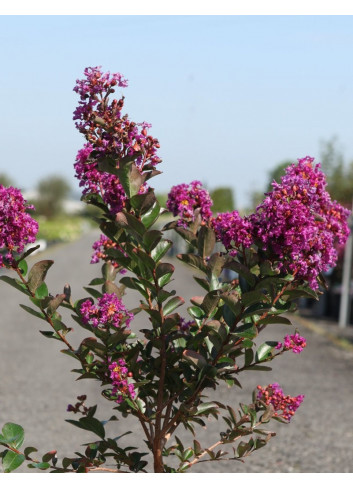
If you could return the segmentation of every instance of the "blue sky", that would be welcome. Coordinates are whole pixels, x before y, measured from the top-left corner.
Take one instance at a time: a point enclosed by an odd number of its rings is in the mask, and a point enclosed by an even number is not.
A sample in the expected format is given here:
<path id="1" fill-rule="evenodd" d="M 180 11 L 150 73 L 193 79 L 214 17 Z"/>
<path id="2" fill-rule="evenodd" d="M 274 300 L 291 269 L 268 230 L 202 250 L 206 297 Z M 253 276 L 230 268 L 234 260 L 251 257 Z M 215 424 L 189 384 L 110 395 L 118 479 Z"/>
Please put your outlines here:
<path id="1" fill-rule="evenodd" d="M 78 99 L 72 88 L 86 66 L 102 65 L 103 70 L 122 73 L 129 81 L 129 88 L 124 89 L 126 111 L 136 122 L 149 121 L 152 125 L 151 134 L 159 139 L 162 175 L 152 180 L 157 191 L 168 191 L 172 185 L 199 179 L 210 189 L 222 186 L 233 187 L 237 208 L 247 206 L 251 191 L 265 188 L 269 171 L 281 161 L 310 155 L 320 160 L 320 142 L 336 136 L 347 162 L 353 159 L 353 16 L 75 16 L 0 16 L 2 119 L 0 172 L 4 171 L 22 188 L 32 188 L 40 178 L 55 174 L 64 175 L 76 189 L 73 166 L 77 151 L 85 142 L 75 128 L 71 117 Z"/>

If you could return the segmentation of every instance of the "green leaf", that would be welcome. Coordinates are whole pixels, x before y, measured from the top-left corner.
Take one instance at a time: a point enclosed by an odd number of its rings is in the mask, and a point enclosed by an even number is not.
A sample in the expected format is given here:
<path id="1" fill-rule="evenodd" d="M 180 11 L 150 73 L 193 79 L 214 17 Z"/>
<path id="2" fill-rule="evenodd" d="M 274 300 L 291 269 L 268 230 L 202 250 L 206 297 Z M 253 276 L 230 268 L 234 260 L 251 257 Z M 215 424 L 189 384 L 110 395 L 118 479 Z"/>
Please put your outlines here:
<path id="1" fill-rule="evenodd" d="M 223 317 L 227 325 L 232 328 L 233 327 L 235 323 L 237 318 L 236 316 L 228 305 L 229 304 L 225 304 L 223 307 Z"/>
<path id="2" fill-rule="evenodd" d="M 266 260 L 261 263 L 260 264 L 260 272 L 262 276 L 271 276 L 278 275 L 280 272 L 279 268 L 275 267 L 269 260 Z"/>
<path id="3" fill-rule="evenodd" d="M 268 422 L 273 416 L 275 412 L 274 406 L 270 403 L 266 408 L 265 412 L 264 413 L 261 417 L 260 421 L 263 423 Z"/>
<path id="4" fill-rule="evenodd" d="M 193 267 L 205 273 L 206 273 L 207 269 L 205 264 L 202 258 L 196 255 L 192 254 L 180 254 L 176 255 L 178 259 L 184 263 Z"/>
<path id="5" fill-rule="evenodd" d="M 233 261 L 227 261 L 224 266 L 224 268 L 229 269 L 230 269 L 236 272 L 246 280 L 251 287 L 255 286 L 256 280 L 256 275 L 252 274 L 248 268 L 244 265 L 236 261 L 232 260 Z"/>
<path id="6" fill-rule="evenodd" d="M 13 278 L 5 275 L 1 275 L 3 276 L 0 276 L 0 280 L 1 280 L 5 282 L 15 288 L 21 292 L 27 294 L 25 295 L 30 295 L 26 288 L 24 284 Z"/>
<path id="7" fill-rule="evenodd" d="M 39 299 L 43 299 L 47 297 L 49 294 L 47 285 L 46 285 L 44 281 L 35 291 L 35 297 Z"/>
<path id="8" fill-rule="evenodd" d="M 268 303 L 269 301 L 268 297 L 259 290 L 251 290 L 253 291 L 246 292 L 243 294 L 241 300 L 244 306 L 247 307 L 253 304 L 258 303 L 264 302 Z"/>
<path id="9" fill-rule="evenodd" d="M 4 437 L 7 441 L 6 443 L 11 447 L 16 449 L 20 448 L 23 443 L 24 439 L 24 432 L 23 427 L 19 425 L 14 423 L 7 423 L 3 426 L 2 431 L 2 433 Z"/>
<path id="10" fill-rule="evenodd" d="M 103 157 L 98 160 L 98 169 L 99 171 L 109 173 L 118 176 L 118 171 L 116 163 L 114 159 L 109 157 Z"/>
<path id="11" fill-rule="evenodd" d="M 208 262 L 208 266 L 207 268 L 208 272 L 208 276 L 214 275 L 215 277 L 219 277 L 226 261 L 226 258 L 218 252 L 213 254 L 212 255 Z"/>
<path id="12" fill-rule="evenodd" d="M 158 284 L 160 287 L 164 287 L 170 280 L 170 279 L 174 272 L 175 268 L 174 266 L 168 263 L 159 263 L 156 269 L 156 277 L 158 280 Z"/>
<path id="13" fill-rule="evenodd" d="M 22 454 L 18 454 L 9 450 L 10 451 L 7 451 L 2 461 L 5 473 L 9 473 L 13 471 L 23 464 L 22 463 L 25 461 L 25 456 Z"/>
<path id="14" fill-rule="evenodd" d="M 113 293 L 120 299 L 124 296 L 125 290 L 125 286 L 123 285 L 120 287 L 119 287 L 113 282 L 109 280 L 108 280 L 104 282 L 103 288 L 103 292 L 106 293 L 112 294 Z"/>
<path id="15" fill-rule="evenodd" d="M 30 468 L 36 468 L 41 470 L 45 470 L 50 468 L 51 467 L 49 463 L 47 462 L 33 462 L 27 465 Z"/>
<path id="16" fill-rule="evenodd" d="M 209 227 L 205 225 L 202 225 L 199 231 L 198 238 L 198 250 L 200 255 L 204 258 L 210 256 L 214 248 L 216 241 L 215 232 Z"/>
<path id="17" fill-rule="evenodd" d="M 23 259 L 18 263 L 18 266 L 23 276 L 25 276 L 27 274 L 28 268 L 27 262 Z"/>
<path id="18" fill-rule="evenodd" d="M 161 208 L 159 203 L 160 202 L 156 201 L 153 205 L 146 213 L 141 216 L 141 220 L 143 224 L 148 230 L 148 227 L 149 229 L 159 216 Z"/>
<path id="19" fill-rule="evenodd" d="M 139 248 L 134 249 L 133 247 L 128 244 L 126 244 L 126 248 L 125 249 L 128 254 L 134 259 L 136 256 L 140 262 L 141 263 L 150 270 L 154 270 L 155 266 L 155 263 L 153 259 L 146 253 L 141 249 Z"/>
<path id="20" fill-rule="evenodd" d="M 137 194 L 131 197 L 130 202 L 133 208 L 139 212 L 141 214 L 145 214 L 152 207 L 156 200 L 156 196 L 151 188 L 146 194 Z"/>
<path id="21" fill-rule="evenodd" d="M 237 316 L 241 313 L 242 308 L 242 304 L 239 299 L 239 294 L 235 293 L 236 292 L 232 292 L 230 293 L 225 293 L 220 296 L 220 297 L 225 303 L 233 313 L 236 317 Z"/>
<path id="22" fill-rule="evenodd" d="M 157 246 L 152 249 L 151 254 L 152 259 L 157 263 L 161 260 L 164 255 L 166 254 L 173 244 L 172 241 L 168 240 L 161 240 L 157 245 Z"/>
<path id="23" fill-rule="evenodd" d="M 105 435 L 105 431 L 104 427 L 101 422 L 97 419 L 92 417 L 82 417 L 79 421 L 75 420 L 64 420 L 80 428 L 85 430 L 90 431 L 96 434 L 101 438 L 104 439 Z"/>
<path id="24" fill-rule="evenodd" d="M 200 307 L 196 306 L 192 306 L 187 309 L 190 315 L 195 318 L 198 319 L 203 318 L 205 314 L 204 311 Z"/>
<path id="25" fill-rule="evenodd" d="M 116 222 L 123 228 L 127 229 L 131 233 L 135 235 L 140 240 L 144 234 L 146 229 L 143 223 L 131 214 L 123 211 L 116 214 Z"/>
<path id="26" fill-rule="evenodd" d="M 64 300 L 65 300 L 66 296 L 65 294 L 57 294 L 55 298 L 51 299 L 48 305 L 47 312 L 50 316 L 53 315 L 56 310 Z"/>
<path id="27" fill-rule="evenodd" d="M 35 310 L 28 306 L 21 304 L 20 303 L 20 307 L 24 309 L 24 310 L 32 315 L 41 319 L 45 319 L 45 318 L 44 314 Z"/>
<path id="28" fill-rule="evenodd" d="M 317 300 L 318 300 L 319 297 L 317 293 L 308 287 L 299 287 L 294 290 L 287 290 L 283 295 L 288 297 L 291 300 L 293 300 L 300 297 L 306 297 L 313 298 Z"/>
<path id="29" fill-rule="evenodd" d="M 139 280 L 134 277 L 124 277 L 120 280 L 120 284 L 121 283 L 128 288 L 134 289 L 139 291 L 146 299 L 148 299 L 148 295 L 144 287 Z"/>
<path id="30" fill-rule="evenodd" d="M 33 294 L 41 285 L 44 282 L 48 269 L 55 263 L 51 260 L 43 260 L 34 264 L 29 273 L 28 278 L 28 287 Z"/>
<path id="31" fill-rule="evenodd" d="M 185 300 L 181 297 L 177 296 L 175 297 L 174 297 L 166 303 L 163 309 L 164 315 L 167 315 L 174 311 L 175 309 L 185 303 Z"/>
<path id="32" fill-rule="evenodd" d="M 209 291 L 209 282 L 205 279 L 200 277 L 194 276 L 193 277 L 197 283 L 207 291 Z"/>
<path id="33" fill-rule="evenodd" d="M 195 414 L 198 415 L 205 413 L 215 408 L 218 409 L 218 405 L 214 402 L 209 402 L 205 403 L 202 403 L 197 406 Z"/>
<path id="34" fill-rule="evenodd" d="M 140 172 L 134 163 L 130 163 L 125 165 L 117 170 L 117 174 L 122 185 L 128 197 L 130 198 L 136 195 L 140 190 L 141 186 L 144 182 L 146 178 L 146 175 L 140 173 Z"/>
<path id="35" fill-rule="evenodd" d="M 188 229 L 176 226 L 175 228 L 174 226 L 175 231 L 189 244 L 195 248 L 197 248 L 198 242 L 196 235 L 191 231 Z"/>
<path id="36" fill-rule="evenodd" d="M 161 231 L 152 229 L 152 230 L 147 231 L 143 236 L 143 243 L 147 252 L 150 252 L 160 241 L 162 237 L 162 235 Z"/>
<path id="37" fill-rule="evenodd" d="M 281 324 L 292 325 L 292 323 L 288 318 L 281 316 L 275 315 L 277 316 L 269 315 L 267 317 L 258 321 L 257 320 L 257 324 Z"/>
<path id="38" fill-rule="evenodd" d="M 42 456 L 42 461 L 44 462 L 48 462 L 53 459 L 54 456 L 55 458 L 57 451 L 55 450 L 53 450 L 46 453 Z"/>
<path id="39" fill-rule="evenodd" d="M 255 326 L 250 323 L 237 327 L 235 330 L 232 334 L 233 334 L 238 337 L 252 339 L 257 336 L 257 330 Z"/>
<path id="40" fill-rule="evenodd" d="M 260 346 L 256 352 L 255 359 L 256 362 L 261 362 L 271 357 L 272 352 L 279 342 L 275 341 L 268 341 L 260 345 Z"/>
<path id="41" fill-rule="evenodd" d="M 197 366 L 200 369 L 206 366 L 207 366 L 207 362 L 205 358 L 200 354 L 192 350 L 185 350 L 183 353 L 183 357 L 190 363 Z"/>
<path id="42" fill-rule="evenodd" d="M 36 448 L 32 447 L 27 447 L 24 449 L 24 453 L 25 457 L 28 457 L 31 453 L 39 451 Z"/>
<path id="43" fill-rule="evenodd" d="M 245 366 L 247 366 L 251 364 L 253 362 L 254 358 L 254 353 L 252 349 L 251 350 L 251 346 L 250 348 L 246 348 L 244 358 L 244 362 Z M 243 343 L 246 341 L 245 339 Z M 249 339 L 248 341 L 250 341 Z"/>
<path id="44" fill-rule="evenodd" d="M 98 299 L 102 297 L 102 293 L 97 290 L 90 287 L 84 287 L 84 291 L 85 290 L 91 295 L 95 298 Z"/>
<path id="45" fill-rule="evenodd" d="M 194 455 L 194 451 L 190 448 L 187 448 L 182 454 L 182 459 L 185 461 L 192 457 Z M 185 465 L 187 466 L 183 468 L 185 468 L 189 465 Z"/>
<path id="46" fill-rule="evenodd" d="M 40 247 L 39 243 L 38 245 L 37 245 L 26 250 L 26 252 L 22 254 L 20 261 L 24 260 L 24 259 L 35 251 L 39 249 Z"/>
<path id="47" fill-rule="evenodd" d="M 205 296 L 203 301 L 201 305 L 201 307 L 205 312 L 206 315 L 209 316 L 213 310 L 217 307 L 220 297 L 218 291 L 211 291 Z"/>
<path id="48" fill-rule="evenodd" d="M 91 286 L 102 285 L 105 281 L 105 279 L 103 278 L 96 278 L 92 280 L 91 281 L 88 285 Z"/>

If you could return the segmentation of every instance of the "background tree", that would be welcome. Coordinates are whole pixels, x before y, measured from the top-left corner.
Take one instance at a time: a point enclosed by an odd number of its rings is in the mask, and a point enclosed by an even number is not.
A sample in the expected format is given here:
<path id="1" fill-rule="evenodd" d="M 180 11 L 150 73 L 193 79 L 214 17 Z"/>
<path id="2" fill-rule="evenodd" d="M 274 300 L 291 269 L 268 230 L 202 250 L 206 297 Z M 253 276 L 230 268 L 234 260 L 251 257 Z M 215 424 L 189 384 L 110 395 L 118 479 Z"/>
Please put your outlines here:
<path id="1" fill-rule="evenodd" d="M 7 174 L 2 172 L 1 174 L 0 172 L 0 184 L 4 186 L 5 187 L 14 186 L 14 182 L 13 181 Z"/>
<path id="2" fill-rule="evenodd" d="M 321 142 L 321 151 L 320 155 L 322 167 L 327 176 L 327 191 L 331 194 L 332 198 L 349 207 L 351 206 L 353 194 L 353 161 L 347 164 L 345 164 L 342 153 L 338 146 L 338 138 L 333 136 L 330 140 Z"/>
<path id="3" fill-rule="evenodd" d="M 67 181 L 62 176 L 49 176 L 39 182 L 37 187 L 38 193 L 38 199 L 34 204 L 38 214 L 43 215 L 49 218 L 53 217 L 59 214 L 63 211 L 63 203 L 69 194 L 71 189 Z"/>
<path id="4" fill-rule="evenodd" d="M 234 203 L 233 192 L 231 188 L 227 187 L 219 187 L 214 190 L 210 193 L 213 204 L 212 209 L 214 213 L 223 212 L 228 212 L 233 210 L 235 206 Z"/>
<path id="5" fill-rule="evenodd" d="M 274 169 L 269 172 L 269 179 L 266 190 L 264 191 L 268 192 L 272 190 L 272 183 L 274 180 L 278 183 L 280 183 L 281 179 L 285 174 L 285 172 L 286 168 L 292 164 L 294 162 L 291 160 L 285 160 L 277 165 Z M 262 197 L 263 199 L 263 195 L 262 193 Z"/>

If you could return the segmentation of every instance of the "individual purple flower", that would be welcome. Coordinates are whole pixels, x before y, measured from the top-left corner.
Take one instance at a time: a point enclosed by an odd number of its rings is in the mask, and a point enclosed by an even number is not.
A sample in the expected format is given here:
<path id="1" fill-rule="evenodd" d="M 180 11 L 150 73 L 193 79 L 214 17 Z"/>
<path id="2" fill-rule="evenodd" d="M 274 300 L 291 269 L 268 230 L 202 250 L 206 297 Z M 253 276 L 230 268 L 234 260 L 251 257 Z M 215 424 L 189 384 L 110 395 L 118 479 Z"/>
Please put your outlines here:
<path id="1" fill-rule="evenodd" d="M 186 227 L 188 222 L 193 222 L 195 218 L 195 213 L 198 209 L 203 221 L 208 221 L 212 216 L 211 208 L 213 203 L 208 192 L 203 188 L 200 181 L 192 181 L 189 185 L 185 184 L 180 184 L 172 187 L 168 195 L 167 208 L 175 216 L 180 216 L 181 218 L 178 222 L 179 225 Z"/>
<path id="2" fill-rule="evenodd" d="M 311 156 L 298 160 L 298 165 L 293 164 L 287 168 L 285 176 L 281 178 L 281 183 L 273 182 L 273 190 L 267 193 L 263 203 L 258 206 L 255 213 L 249 216 L 254 240 L 269 256 L 283 272 L 294 274 L 298 280 L 308 281 L 310 288 L 318 289 L 317 277 L 321 273 L 336 265 L 337 258 L 336 243 L 345 243 L 349 233 L 347 222 L 349 211 L 336 202 L 332 202 L 329 193 L 325 190 L 326 184 L 325 176 L 320 168 L 320 164 L 314 165 Z"/>
<path id="3" fill-rule="evenodd" d="M 212 219 L 212 226 L 215 232 L 217 240 L 221 242 L 226 249 L 230 251 L 230 255 L 235 256 L 240 247 L 248 248 L 253 244 L 252 229 L 252 225 L 246 217 L 242 218 L 236 210 L 232 212 L 219 213 L 216 217 Z"/>
<path id="4" fill-rule="evenodd" d="M 94 327 L 107 327 L 112 326 L 116 328 L 129 327 L 130 322 L 134 319 L 134 315 L 128 311 L 120 299 L 114 294 L 104 293 L 98 300 L 97 304 L 94 304 L 93 299 L 88 299 L 81 304 L 80 311 L 83 323 L 88 324 Z"/>
<path id="5" fill-rule="evenodd" d="M 300 395 L 296 397 L 286 396 L 284 394 L 278 383 L 274 383 L 264 387 L 257 385 L 258 393 L 257 398 L 262 401 L 267 405 L 272 404 L 274 408 L 274 417 L 280 417 L 288 421 L 289 421 L 304 399 L 304 395 Z"/>
<path id="6" fill-rule="evenodd" d="M 35 242 L 38 229 L 38 224 L 27 212 L 35 208 L 31 205 L 27 204 L 27 201 L 23 197 L 20 190 L 13 187 L 5 187 L 0 184 L 0 249 L 4 248 L 6 252 L 5 256 L 9 264 L 13 264 L 14 258 L 14 253 L 21 253 L 26 245 Z M 0 253 L 0 268 L 5 266 L 2 255 Z"/>
<path id="7" fill-rule="evenodd" d="M 110 376 L 111 382 L 113 387 L 112 394 L 117 397 L 116 402 L 120 404 L 126 397 L 133 399 L 137 396 L 135 391 L 134 384 L 127 380 L 132 378 L 132 373 L 127 369 L 126 363 L 124 359 L 118 359 L 118 362 L 113 362 L 109 364 Z"/>
<path id="8" fill-rule="evenodd" d="M 279 342 L 275 348 L 279 350 L 283 348 L 283 350 L 292 350 L 294 354 L 295 353 L 300 353 L 306 346 L 306 339 L 303 337 L 298 334 L 300 333 L 296 333 L 293 335 L 286 335 L 284 339 L 284 343 Z"/>

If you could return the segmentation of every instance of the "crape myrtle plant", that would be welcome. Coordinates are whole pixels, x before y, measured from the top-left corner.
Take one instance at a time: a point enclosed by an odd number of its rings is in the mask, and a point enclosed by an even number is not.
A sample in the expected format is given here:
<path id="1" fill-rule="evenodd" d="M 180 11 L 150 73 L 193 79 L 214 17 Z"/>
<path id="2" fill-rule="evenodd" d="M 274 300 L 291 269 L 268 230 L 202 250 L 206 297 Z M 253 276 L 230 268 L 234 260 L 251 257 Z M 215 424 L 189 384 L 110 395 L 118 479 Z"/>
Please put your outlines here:
<path id="1" fill-rule="evenodd" d="M 28 467 L 56 472 L 112 471 L 117 472 L 184 472 L 196 464 L 224 460 L 240 461 L 267 443 L 275 433 L 267 428 L 272 420 L 288 423 L 303 400 L 304 395 L 290 396 L 276 383 L 255 386 L 250 404 L 226 405 L 217 400 L 217 387 L 224 382 L 235 390 L 241 389 L 241 372 L 248 370 L 271 370 L 268 363 L 286 352 L 300 353 L 307 343 L 298 331 L 266 342 L 261 339 L 262 330 L 273 324 L 291 324 L 286 314 L 293 311 L 298 297 L 318 297 L 320 285 L 325 285 L 322 273 L 334 266 L 337 258 L 336 246 L 346 242 L 348 211 L 331 199 L 325 188 L 325 177 L 313 158 L 306 157 L 289 166 L 280 183 L 276 182 L 253 214 L 243 217 L 236 211 L 213 215 L 210 196 L 199 181 L 174 186 L 168 195 L 167 209 L 161 208 L 149 181 L 159 173 L 158 140 L 148 134 L 150 124 L 137 124 L 123 114 L 124 98 L 113 98 L 116 90 L 128 84 L 121 74 L 104 73 L 96 67 L 85 69 L 83 80 L 77 80 L 75 88 L 80 100 L 74 114 L 76 126 L 86 141 L 76 158 L 75 169 L 83 193 L 82 200 L 100 210 L 100 216 L 96 219 L 102 234 L 93 247 L 92 263 L 102 262 L 102 276 L 92 280 L 85 290 L 88 296 L 78 300 L 72 298 L 69 284 L 58 294 L 50 294 L 44 280 L 53 261 L 41 259 L 29 269 L 25 259 L 38 247 L 30 247 L 39 228 L 28 212 L 31 208 L 17 189 L 0 186 L 0 246 L 3 250 L 0 265 L 15 272 L 17 279 L 4 274 L 0 278 L 28 297 L 29 304 L 21 307 L 50 326 L 43 334 L 62 343 L 62 352 L 78 361 L 78 379 L 95 379 L 102 387 L 102 402 L 110 402 L 113 412 L 109 421 L 100 421 L 96 414 L 97 406 L 87 407 L 84 393 L 67 409 L 73 416 L 68 422 L 91 433 L 93 439 L 72 457 L 60 458 L 54 449 L 39 457 L 35 447 L 23 447 L 24 429 L 15 423 L 5 423 L 0 436 L 1 456 L 4 472 L 11 472 L 25 462 Z M 188 299 L 185 317 L 177 311 L 187 301 L 171 288 L 175 267 L 166 258 L 173 242 L 164 236 L 172 230 L 187 242 L 188 253 L 176 255 L 178 259 L 195 270 L 195 280 L 205 294 Z M 145 438 L 143 447 L 131 447 L 124 443 L 121 418 L 130 416 L 141 425 Z M 210 415 L 219 421 L 219 436 L 203 447 L 196 438 L 196 425 L 206 426 Z M 73 323 L 87 331 L 87 337 L 76 346 L 69 341 L 72 326 L 63 323 L 61 308 L 70 309 Z M 124 304 L 124 294 L 133 289 L 140 299 L 135 308 L 129 311 Z M 135 333 L 131 330 L 136 314 L 143 315 L 144 327 Z M 117 423 L 116 437 L 107 437 L 105 429 L 106 422 Z M 184 429 L 195 436 L 191 446 L 182 441 Z M 164 214 L 175 218 L 163 227 L 159 223 Z M 236 272 L 236 279 L 226 281 L 226 270 Z M 153 455 L 153 468 L 149 468 L 144 456 Z"/>

